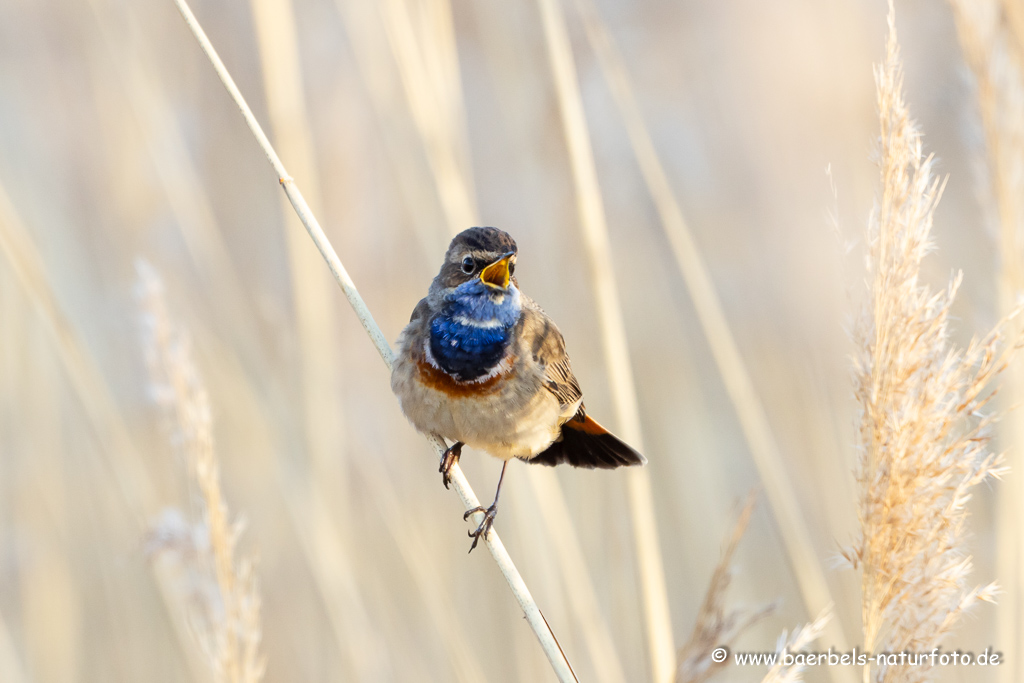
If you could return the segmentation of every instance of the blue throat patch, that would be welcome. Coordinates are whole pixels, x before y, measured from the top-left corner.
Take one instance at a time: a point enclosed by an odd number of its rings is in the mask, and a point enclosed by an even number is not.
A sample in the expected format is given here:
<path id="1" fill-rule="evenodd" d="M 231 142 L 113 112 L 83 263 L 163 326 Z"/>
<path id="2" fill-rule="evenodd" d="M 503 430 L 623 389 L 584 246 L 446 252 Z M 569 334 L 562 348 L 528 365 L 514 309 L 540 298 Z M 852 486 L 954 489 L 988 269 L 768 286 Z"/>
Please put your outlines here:
<path id="1" fill-rule="evenodd" d="M 477 278 L 458 287 L 447 297 L 442 311 L 431 320 L 430 350 L 435 361 L 442 370 L 461 381 L 471 381 L 488 373 L 502 360 L 521 312 L 521 302 L 518 290 L 510 287 L 498 304 L 493 300 L 490 289 Z"/>

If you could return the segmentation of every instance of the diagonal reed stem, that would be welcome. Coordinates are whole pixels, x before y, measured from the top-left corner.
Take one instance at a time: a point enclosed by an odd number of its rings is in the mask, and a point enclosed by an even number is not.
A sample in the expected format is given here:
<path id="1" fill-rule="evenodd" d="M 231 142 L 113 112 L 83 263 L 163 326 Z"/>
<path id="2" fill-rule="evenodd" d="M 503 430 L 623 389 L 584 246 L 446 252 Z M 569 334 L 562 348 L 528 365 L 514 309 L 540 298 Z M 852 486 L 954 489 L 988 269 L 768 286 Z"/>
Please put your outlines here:
<path id="1" fill-rule="evenodd" d="M 388 343 L 339 258 L 291 177 L 286 170 L 214 48 L 185 1 L 174 0 L 176 6 L 214 68 L 218 76 L 244 117 L 248 126 L 276 172 L 282 187 L 370 338 L 390 371 L 395 357 Z M 516 598 L 558 678 L 562 683 L 578 680 L 528 589 L 496 532 L 492 529 L 485 537 L 485 543 Z M 479 506 L 479 501 L 458 465 L 451 468 L 452 483 L 467 510 Z M 428 440 L 434 448 L 439 458 L 446 447 L 442 439 L 432 435 Z M 482 521 L 482 513 L 476 513 L 476 522 Z"/>

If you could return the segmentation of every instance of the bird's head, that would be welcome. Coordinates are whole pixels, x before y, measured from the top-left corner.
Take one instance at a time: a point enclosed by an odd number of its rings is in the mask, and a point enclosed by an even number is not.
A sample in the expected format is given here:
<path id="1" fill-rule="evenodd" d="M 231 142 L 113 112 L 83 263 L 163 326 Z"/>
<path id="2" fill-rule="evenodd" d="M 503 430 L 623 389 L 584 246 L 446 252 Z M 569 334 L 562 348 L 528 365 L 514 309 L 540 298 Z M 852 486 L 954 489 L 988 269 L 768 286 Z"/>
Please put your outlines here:
<path id="1" fill-rule="evenodd" d="M 482 293 L 488 293 L 500 296 L 506 294 L 511 286 L 517 286 L 514 276 L 517 248 L 515 241 L 505 232 L 492 227 L 474 227 L 459 233 L 452 241 L 446 253 L 444 262 L 434 282 L 434 288 L 443 296 L 457 289 L 466 290 L 468 285 Z"/>
<path id="2" fill-rule="evenodd" d="M 454 303 L 461 307 L 479 308 L 490 310 L 494 307 L 506 308 L 513 306 L 518 316 L 519 300 L 518 284 L 514 276 L 517 248 L 515 241 L 505 232 L 492 227 L 474 227 L 461 232 L 452 241 L 446 253 L 444 262 L 430 289 L 429 298 L 437 309 L 448 303 Z"/>

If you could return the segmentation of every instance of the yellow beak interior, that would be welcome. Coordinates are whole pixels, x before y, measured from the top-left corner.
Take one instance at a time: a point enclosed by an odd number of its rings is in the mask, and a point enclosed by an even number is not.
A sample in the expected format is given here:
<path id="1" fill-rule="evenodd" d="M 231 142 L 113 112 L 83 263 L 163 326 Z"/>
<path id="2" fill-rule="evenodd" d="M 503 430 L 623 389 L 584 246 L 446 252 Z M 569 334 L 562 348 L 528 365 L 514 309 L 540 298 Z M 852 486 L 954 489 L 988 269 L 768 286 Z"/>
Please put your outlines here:
<path id="1" fill-rule="evenodd" d="M 511 275 L 509 269 L 510 262 L 515 254 L 508 254 L 497 261 L 485 267 L 480 273 L 480 278 L 485 284 L 504 289 L 508 287 Z"/>

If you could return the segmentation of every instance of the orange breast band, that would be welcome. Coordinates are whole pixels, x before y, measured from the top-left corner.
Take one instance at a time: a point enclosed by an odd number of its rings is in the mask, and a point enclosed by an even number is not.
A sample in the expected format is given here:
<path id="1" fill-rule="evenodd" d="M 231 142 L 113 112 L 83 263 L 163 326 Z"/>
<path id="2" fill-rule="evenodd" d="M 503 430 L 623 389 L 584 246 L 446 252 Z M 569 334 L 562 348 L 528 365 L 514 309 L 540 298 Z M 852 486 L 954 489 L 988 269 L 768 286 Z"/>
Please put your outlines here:
<path id="1" fill-rule="evenodd" d="M 499 373 L 481 382 L 460 382 L 422 358 L 417 360 L 417 379 L 425 386 L 442 392 L 453 397 L 459 397 L 478 396 L 494 392 L 506 373 Z"/>

